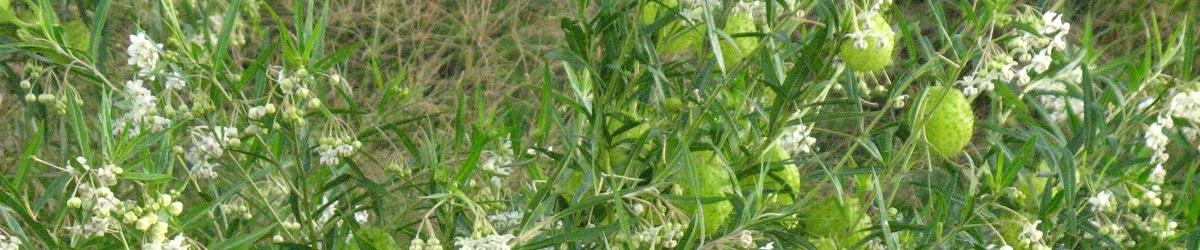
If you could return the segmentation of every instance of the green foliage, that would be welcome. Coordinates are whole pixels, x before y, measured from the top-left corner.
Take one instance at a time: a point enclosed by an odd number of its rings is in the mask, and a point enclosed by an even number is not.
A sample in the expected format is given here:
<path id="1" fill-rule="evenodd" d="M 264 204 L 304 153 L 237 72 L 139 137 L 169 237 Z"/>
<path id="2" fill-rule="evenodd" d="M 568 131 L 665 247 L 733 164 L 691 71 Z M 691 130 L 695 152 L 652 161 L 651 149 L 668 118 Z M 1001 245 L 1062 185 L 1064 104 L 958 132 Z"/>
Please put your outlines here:
<path id="1" fill-rule="evenodd" d="M 98 1 L 0 0 L 0 171 L 0 250 L 19 242 L 20 249 L 115 249 L 138 248 L 245 249 L 470 249 L 474 246 L 525 249 L 1002 249 L 1188 249 L 1200 243 L 1199 181 L 1200 71 L 1195 62 L 1198 2 L 1025 2 L 996 0 L 911 2 L 868 0 L 727 1 L 661 0 L 500 1 L 483 4 L 467 1 Z"/>

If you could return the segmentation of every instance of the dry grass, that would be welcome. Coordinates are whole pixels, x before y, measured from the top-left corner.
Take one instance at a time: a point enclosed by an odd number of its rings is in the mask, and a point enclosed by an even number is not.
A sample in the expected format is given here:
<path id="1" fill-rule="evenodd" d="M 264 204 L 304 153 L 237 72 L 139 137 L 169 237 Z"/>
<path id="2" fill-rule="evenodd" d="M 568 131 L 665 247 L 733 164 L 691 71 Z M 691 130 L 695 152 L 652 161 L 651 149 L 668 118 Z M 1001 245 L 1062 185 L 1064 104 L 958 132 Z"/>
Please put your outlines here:
<path id="1" fill-rule="evenodd" d="M 524 96 L 532 88 L 521 88 L 540 80 L 537 73 L 544 63 L 542 55 L 554 46 L 560 34 L 554 14 L 562 11 L 564 6 L 558 1 L 496 1 L 486 0 L 454 1 L 391 0 L 387 1 L 335 1 L 332 6 L 329 33 L 333 47 L 364 44 L 362 51 L 354 56 L 345 71 L 348 79 L 357 79 L 364 82 L 374 78 L 370 69 L 377 64 L 385 81 L 403 77 L 402 85 L 412 91 L 415 103 L 411 110 L 420 113 L 433 113 L 452 110 L 476 89 L 482 90 L 486 99 L 493 100 Z M 377 100 L 381 91 L 371 91 L 369 84 L 359 83 L 360 99 Z"/>

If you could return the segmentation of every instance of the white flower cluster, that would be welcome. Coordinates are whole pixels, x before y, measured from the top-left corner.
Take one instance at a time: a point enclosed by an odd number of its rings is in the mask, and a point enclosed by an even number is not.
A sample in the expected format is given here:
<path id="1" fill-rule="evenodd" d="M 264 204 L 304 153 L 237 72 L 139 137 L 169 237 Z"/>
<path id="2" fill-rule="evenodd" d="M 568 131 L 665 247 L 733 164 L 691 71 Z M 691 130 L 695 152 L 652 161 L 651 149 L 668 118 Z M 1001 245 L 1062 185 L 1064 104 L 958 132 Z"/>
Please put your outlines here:
<path id="1" fill-rule="evenodd" d="M 319 139 L 319 145 L 317 149 L 319 156 L 319 160 L 322 164 L 332 166 L 337 165 L 340 161 L 341 158 L 348 157 L 352 155 L 354 151 L 361 147 L 362 143 L 347 136 L 326 136 Z"/>
<path id="2" fill-rule="evenodd" d="M 1043 242 L 1044 233 L 1037 228 L 1041 221 L 1042 220 L 1037 220 L 1032 223 L 1028 223 L 1023 226 L 1021 231 L 1018 235 L 1018 239 L 1020 244 L 1028 247 L 1028 249 L 1037 250 L 1048 250 L 1052 249 Z"/>
<path id="3" fill-rule="evenodd" d="M 117 134 L 128 132 L 127 136 L 132 137 L 140 134 L 144 125 L 150 132 L 160 132 L 170 124 L 171 120 L 159 115 L 157 111 L 158 98 L 151 93 L 151 91 L 143 86 L 143 81 L 139 79 L 125 81 L 123 92 L 126 99 L 127 112 L 114 122 L 114 132 Z"/>
<path id="4" fill-rule="evenodd" d="M 427 240 L 423 240 L 418 236 L 412 240 L 408 249 L 411 250 L 442 250 L 443 248 L 440 242 L 437 237 L 432 237 Z"/>
<path id="5" fill-rule="evenodd" d="M 986 93 L 991 92 L 994 88 L 993 81 L 997 81 L 1008 82 L 1013 80 L 1017 74 L 1015 68 L 1018 64 L 1012 57 L 1007 54 L 998 54 L 990 57 L 984 67 L 975 71 L 973 74 L 966 76 L 955 83 L 963 88 L 963 93 L 969 98 L 973 98 L 982 93 Z"/>
<path id="6" fill-rule="evenodd" d="M 5 234 L 2 232 L 0 232 L 0 250 L 19 250 L 22 243 L 22 241 L 16 237 Z"/>
<path id="7" fill-rule="evenodd" d="M 191 164 L 191 174 L 197 178 L 208 179 L 216 178 L 218 175 L 215 170 L 218 166 L 214 160 L 224 155 L 224 151 L 225 147 L 236 147 L 241 145 L 237 128 L 220 126 L 213 127 L 203 126 L 198 126 L 191 129 L 191 135 L 193 144 L 188 150 L 185 155 L 185 159 Z"/>
<path id="8" fill-rule="evenodd" d="M 175 200 L 179 193 L 172 190 L 170 194 L 161 194 L 157 197 L 152 197 L 143 205 L 138 207 L 135 201 L 122 201 L 115 196 L 110 187 L 117 185 L 117 176 L 123 173 L 122 169 L 112 164 L 108 164 L 103 168 L 92 169 L 85 158 L 79 157 L 75 161 L 79 168 L 91 174 L 91 182 L 85 182 L 86 178 L 80 176 L 80 181 L 73 196 L 67 200 L 67 207 L 73 209 L 84 209 L 90 216 L 84 224 L 65 227 L 74 235 L 85 238 L 102 237 L 109 233 L 123 229 L 117 223 L 122 223 L 130 226 L 146 235 L 143 249 L 164 249 L 175 250 L 188 248 L 183 235 L 178 235 L 173 239 L 168 241 L 166 236 L 168 231 L 168 221 L 183 212 L 184 207 L 182 202 Z"/>
<path id="9" fill-rule="evenodd" d="M 1025 86 L 1032 81 L 1031 75 L 1041 74 L 1048 70 L 1053 60 L 1052 55 L 1056 52 L 1065 50 L 1067 46 L 1066 37 L 1070 30 L 1071 25 L 1062 20 L 1062 15 L 1054 12 L 1044 12 L 1039 18 L 1033 14 L 1024 14 L 1018 17 L 1021 23 L 1025 23 L 1036 28 L 1036 32 L 1030 32 L 1020 29 L 1014 29 L 1015 35 L 1006 45 L 1007 51 L 1000 53 L 984 53 L 985 62 L 976 71 L 956 83 L 963 88 L 964 94 L 971 98 L 983 93 L 991 92 L 994 88 L 993 81 L 1014 82 L 1019 86 Z M 1078 69 L 1074 69 L 1066 72 L 1070 75 L 1067 79 L 1074 79 Z M 1050 90 L 1064 90 L 1065 86 L 1049 86 Z M 1079 80 L 1067 81 L 1078 84 Z M 1062 103 L 1071 101 L 1056 101 Z"/>
<path id="10" fill-rule="evenodd" d="M 128 59 L 127 64 L 137 66 L 140 74 L 147 75 L 156 67 L 163 49 L 163 45 L 156 43 L 152 40 L 143 31 L 129 36 L 130 44 L 127 48 Z"/>
<path id="11" fill-rule="evenodd" d="M 1020 36 L 1011 40 L 1008 44 L 1009 54 L 1019 62 L 1023 64 L 1023 67 L 1018 68 L 1016 74 L 1018 84 L 1023 85 L 1029 82 L 1030 74 L 1039 74 L 1048 70 L 1053 60 L 1052 56 L 1054 52 L 1065 50 L 1067 45 L 1065 37 L 1069 32 L 1071 25 L 1062 21 L 1062 15 L 1055 12 L 1050 11 L 1042 14 L 1041 19 L 1028 15 L 1023 15 L 1019 18 L 1037 29 L 1037 33 L 1020 30 Z"/>
<path id="12" fill-rule="evenodd" d="M 678 245 L 678 241 L 683 235 L 683 231 L 686 225 L 673 222 L 668 222 L 662 225 L 648 228 L 638 233 L 636 240 L 640 242 L 643 246 L 652 247 L 660 246 L 664 248 L 673 248 Z"/>
<path id="13" fill-rule="evenodd" d="M 177 235 L 169 241 L 163 242 L 150 242 L 143 245 L 143 250 L 185 250 L 190 249 L 190 246 L 185 242 L 187 238 L 181 234 Z"/>
<path id="14" fill-rule="evenodd" d="M 246 206 L 244 201 L 238 198 L 236 198 L 220 205 L 220 209 L 225 216 L 237 215 L 244 219 L 250 220 L 249 219 L 253 218 L 253 215 L 248 207 Z"/>
<path id="15" fill-rule="evenodd" d="M 786 127 L 783 131 L 781 137 L 776 141 L 776 145 L 786 151 L 789 155 L 806 154 L 811 153 L 815 150 L 816 139 L 811 136 L 812 127 L 803 123 L 800 124 Z"/>
<path id="16" fill-rule="evenodd" d="M 1156 186 L 1164 182 L 1167 174 L 1163 166 L 1170 158 L 1167 147 L 1171 139 L 1166 134 L 1176 128 L 1174 118 L 1182 119 L 1187 124 L 1200 124 L 1200 90 L 1191 90 L 1178 93 L 1171 97 L 1165 115 L 1158 116 L 1153 123 L 1146 127 L 1144 138 L 1146 147 L 1151 150 L 1150 164 L 1154 166 L 1150 175 L 1149 182 Z M 1185 126 L 1181 129 L 1187 140 L 1194 140 L 1199 130 L 1191 126 Z M 1153 98 L 1146 100 L 1152 102 Z"/>
<path id="17" fill-rule="evenodd" d="M 84 157 L 78 157 L 74 160 L 80 169 L 91 176 L 91 182 L 79 182 L 76 188 L 76 192 L 67 202 L 67 207 L 75 209 L 86 208 L 92 215 L 84 225 L 68 227 L 71 231 L 77 235 L 87 238 L 103 236 L 113 229 L 112 223 L 114 214 L 120 213 L 125 207 L 124 202 L 116 198 L 110 188 L 117 184 L 117 176 L 123 173 L 123 169 L 109 163 L 100 168 L 92 168 Z M 67 168 L 73 175 L 83 179 L 75 169 Z"/>
<path id="18" fill-rule="evenodd" d="M 1200 123 L 1200 90 L 1192 90 L 1190 91 L 1186 91 L 1176 94 L 1170 101 L 1168 108 L 1171 115 L 1177 118 L 1184 119 L 1193 123 Z"/>
<path id="19" fill-rule="evenodd" d="M 1049 120 L 1057 124 L 1065 122 L 1069 118 L 1068 111 L 1075 116 L 1081 116 L 1084 106 L 1083 101 L 1079 98 L 1067 96 L 1069 86 L 1078 86 L 1082 79 L 1081 69 L 1077 67 L 1064 74 L 1061 74 L 1053 78 L 1041 79 L 1029 85 L 1026 91 L 1039 90 L 1045 94 L 1038 96 L 1038 100 L 1049 113 Z"/>
<path id="20" fill-rule="evenodd" d="M 854 45 L 858 49 L 866 49 L 870 42 L 876 42 L 878 47 L 888 46 L 889 42 L 894 41 L 894 32 L 889 26 L 882 29 L 874 25 L 882 25 L 887 23 L 879 23 L 874 20 L 880 18 L 879 5 L 875 5 L 870 9 L 858 14 L 855 18 L 855 23 L 853 31 L 845 35 Z"/>
<path id="21" fill-rule="evenodd" d="M 1067 44 L 1065 36 L 1069 33 L 1071 25 L 1062 21 L 1062 15 L 1054 12 L 1044 12 L 1040 19 L 1030 15 L 1020 16 L 1023 21 L 1036 28 L 1037 33 L 1020 31 L 1020 36 L 1009 41 L 1008 47 L 1010 56 L 1016 59 L 1019 65 L 1014 65 L 1015 71 L 1015 79 L 1018 86 L 1023 86 L 1022 94 L 1032 91 L 1039 91 L 1044 93 L 1037 98 L 1050 113 L 1048 119 L 1055 123 L 1063 123 L 1069 118 L 1068 109 L 1078 116 L 1082 111 L 1083 107 L 1082 99 L 1066 96 L 1071 87 L 1078 86 L 1082 80 L 1082 71 L 1078 65 L 1062 70 L 1056 76 L 1031 81 L 1031 75 L 1037 75 L 1047 72 L 1053 61 L 1052 56 L 1054 52 L 1065 51 Z"/>
<path id="22" fill-rule="evenodd" d="M 511 242 L 516 237 L 510 234 L 492 234 L 482 237 L 467 238 L 465 237 L 456 237 L 454 245 L 460 250 L 508 250 L 512 249 Z"/>
<path id="23" fill-rule="evenodd" d="M 733 9 L 733 13 L 744 13 L 753 18 L 757 21 L 761 21 L 765 20 L 766 12 L 766 7 L 765 3 L 761 1 L 749 0 L 742 0 L 735 3 Z"/>
<path id="24" fill-rule="evenodd" d="M 490 215 L 487 216 L 488 221 L 495 227 L 498 229 L 507 228 L 511 228 L 516 226 L 520 223 L 524 216 L 523 212 L 519 211 L 511 211 L 502 213 Z"/>

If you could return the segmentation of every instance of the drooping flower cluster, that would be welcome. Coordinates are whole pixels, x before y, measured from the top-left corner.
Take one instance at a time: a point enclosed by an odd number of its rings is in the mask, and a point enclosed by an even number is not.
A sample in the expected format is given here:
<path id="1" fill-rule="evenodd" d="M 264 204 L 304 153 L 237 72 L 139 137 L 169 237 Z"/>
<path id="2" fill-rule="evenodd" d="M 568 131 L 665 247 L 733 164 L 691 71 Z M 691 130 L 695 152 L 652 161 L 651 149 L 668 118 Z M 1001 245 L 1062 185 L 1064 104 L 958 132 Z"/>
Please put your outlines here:
<path id="1" fill-rule="evenodd" d="M 165 78 L 164 88 L 171 90 L 183 90 L 187 85 L 186 79 L 183 75 L 178 72 L 173 72 Z"/>
<path id="2" fill-rule="evenodd" d="M 256 120 L 261 119 L 267 115 L 274 114 L 276 110 L 275 104 L 270 103 L 261 106 L 257 106 L 249 108 L 247 112 L 248 118 Z"/>
<path id="3" fill-rule="evenodd" d="M 855 24 L 851 32 L 844 36 L 858 49 L 865 49 L 869 47 L 870 43 L 874 43 L 879 47 L 889 46 L 889 43 L 893 42 L 895 34 L 890 27 L 876 27 L 876 25 L 882 25 L 887 24 L 876 20 L 881 18 L 880 9 L 873 8 L 858 14 L 855 18 Z"/>
<path id="4" fill-rule="evenodd" d="M 132 228 L 142 232 L 144 242 L 143 249 L 165 249 L 172 250 L 187 249 L 186 237 L 180 234 L 170 240 L 166 239 L 169 228 L 168 222 L 183 212 L 184 206 L 182 202 L 177 200 L 179 193 L 175 191 L 151 197 L 140 206 L 136 200 L 124 201 L 116 197 L 112 190 L 118 187 L 118 177 L 124 173 L 123 169 L 111 163 L 99 168 L 93 168 L 84 157 L 77 157 L 74 162 L 74 166 L 68 165 L 63 168 L 77 180 L 74 194 L 66 202 L 67 208 L 83 210 L 85 219 L 78 224 L 65 227 L 73 236 L 85 238 L 103 237 L 112 233 L 125 235 L 129 233 L 120 231 L 126 228 Z M 121 227 L 121 222 L 130 227 Z"/>
<path id="5" fill-rule="evenodd" d="M 661 225 L 647 228 L 637 233 L 636 239 L 642 246 L 649 247 L 675 248 L 678 244 L 678 240 L 683 236 L 683 230 L 686 229 L 686 225 L 673 222 L 667 222 Z"/>
<path id="6" fill-rule="evenodd" d="M 510 234 L 491 234 L 486 236 L 469 238 L 465 237 L 456 237 L 454 245 L 461 250 L 508 250 L 512 249 L 511 242 L 516 237 Z"/>
<path id="7" fill-rule="evenodd" d="M 352 139 L 347 136 L 327 136 L 319 139 L 319 145 L 317 149 L 319 156 L 319 160 L 322 164 L 332 166 L 339 164 L 341 158 L 352 156 L 356 149 L 361 147 L 361 142 Z"/>
<path id="8" fill-rule="evenodd" d="M 971 99 L 982 93 L 986 93 L 991 92 L 994 88 L 993 81 L 1011 82 L 1016 76 L 1017 72 L 1015 68 L 1018 64 L 1012 57 L 1007 54 L 997 54 L 987 59 L 984 67 L 956 82 L 956 84 L 962 87 L 964 95 Z"/>
<path id="9" fill-rule="evenodd" d="M 225 147 L 236 147 L 241 145 L 237 128 L 220 126 L 213 127 L 203 126 L 198 126 L 191 129 L 192 145 L 185 154 L 185 158 L 191 166 L 190 170 L 192 175 L 198 178 L 205 179 L 212 179 L 218 176 L 215 170 L 219 165 L 213 161 L 224 155 Z"/>
<path id="10" fill-rule="evenodd" d="M 524 213 L 520 211 L 511 211 L 502 213 L 490 215 L 487 216 L 488 221 L 495 227 L 498 229 L 510 228 L 519 225 L 524 216 Z"/>
<path id="11" fill-rule="evenodd" d="M 251 211 L 248 206 L 245 205 L 245 201 L 239 198 L 235 198 L 225 203 L 220 205 L 220 209 L 225 216 L 237 216 L 243 219 L 250 219 L 254 217 Z"/>
<path id="12" fill-rule="evenodd" d="M 412 240 L 408 249 L 411 250 L 442 250 L 441 242 L 435 237 L 431 237 L 427 240 L 423 240 L 418 236 Z"/>
<path id="13" fill-rule="evenodd" d="M 78 209 L 83 208 L 90 212 L 91 216 L 85 224 L 67 227 L 73 234 L 87 238 L 103 236 L 115 229 L 114 216 L 124 210 L 125 203 L 114 196 L 110 187 L 117 185 L 117 178 L 124 170 L 112 164 L 108 164 L 100 168 L 93 168 L 84 157 L 76 157 L 75 162 L 76 167 L 66 166 L 67 172 L 80 179 L 76 187 L 76 193 L 66 202 L 69 208 Z"/>
<path id="14" fill-rule="evenodd" d="M 776 141 L 776 145 L 786 151 L 789 155 L 806 154 L 812 153 L 815 149 L 816 139 L 811 136 L 812 129 L 811 125 L 807 125 L 802 123 L 792 126 L 785 127 L 780 138 Z"/>
<path id="15" fill-rule="evenodd" d="M 1177 118 L 1184 119 L 1193 123 L 1200 123 L 1200 90 L 1191 90 L 1189 91 L 1184 91 L 1175 95 L 1170 101 L 1168 108 L 1171 115 Z"/>
<path id="16" fill-rule="evenodd" d="M 218 39 L 224 27 L 224 18 L 225 14 L 221 13 L 208 16 L 208 25 L 207 29 L 208 33 L 198 33 L 193 35 L 189 38 L 189 42 L 200 45 L 206 45 L 205 42 L 208 42 L 207 46 L 215 46 L 219 41 Z M 233 23 L 230 30 L 228 43 L 232 47 L 239 47 L 245 44 L 245 34 L 246 24 L 243 23 L 239 17 L 233 19 Z"/>
<path id="17" fill-rule="evenodd" d="M 489 183 L 491 184 L 496 188 L 500 188 L 504 182 L 504 177 L 511 175 L 512 171 L 509 165 L 513 163 L 513 158 L 510 154 L 503 151 L 499 152 L 485 151 L 483 160 L 480 167 L 481 170 L 495 174 L 489 178 Z"/>
<path id="18" fill-rule="evenodd" d="M 1174 124 L 1172 118 L 1164 116 L 1160 116 L 1150 125 L 1146 128 L 1145 137 L 1145 146 L 1152 151 L 1150 162 L 1154 167 L 1153 171 L 1158 172 L 1162 169 L 1162 164 L 1166 163 L 1170 156 L 1166 151 L 1169 140 L 1164 130 L 1169 130 L 1174 128 Z M 1150 178 L 1153 180 L 1157 179 L 1161 181 L 1159 174 L 1153 173 Z M 1162 171 L 1162 176 L 1165 176 L 1165 171 Z"/>

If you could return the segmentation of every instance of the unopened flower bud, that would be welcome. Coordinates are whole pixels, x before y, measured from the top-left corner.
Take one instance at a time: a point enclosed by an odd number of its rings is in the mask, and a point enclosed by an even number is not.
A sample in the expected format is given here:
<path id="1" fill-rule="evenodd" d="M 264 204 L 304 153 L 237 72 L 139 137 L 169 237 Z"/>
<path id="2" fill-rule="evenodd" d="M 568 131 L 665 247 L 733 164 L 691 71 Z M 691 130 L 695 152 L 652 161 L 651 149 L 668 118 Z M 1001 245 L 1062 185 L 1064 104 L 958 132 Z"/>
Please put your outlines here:
<path id="1" fill-rule="evenodd" d="M 319 99 L 313 98 L 314 99 L 310 99 L 306 106 L 310 109 L 316 109 L 321 107 L 321 102 Z"/>
<path id="2" fill-rule="evenodd" d="M 82 201 L 80 198 L 76 197 L 72 197 L 68 200 L 67 204 L 69 208 L 72 208 L 77 209 L 81 206 L 82 202 Z"/>
<path id="3" fill-rule="evenodd" d="M 49 103 L 55 100 L 55 96 L 51 94 L 45 93 L 40 95 L 39 95 L 37 99 L 39 103 L 40 102 L 45 103 Z"/>

